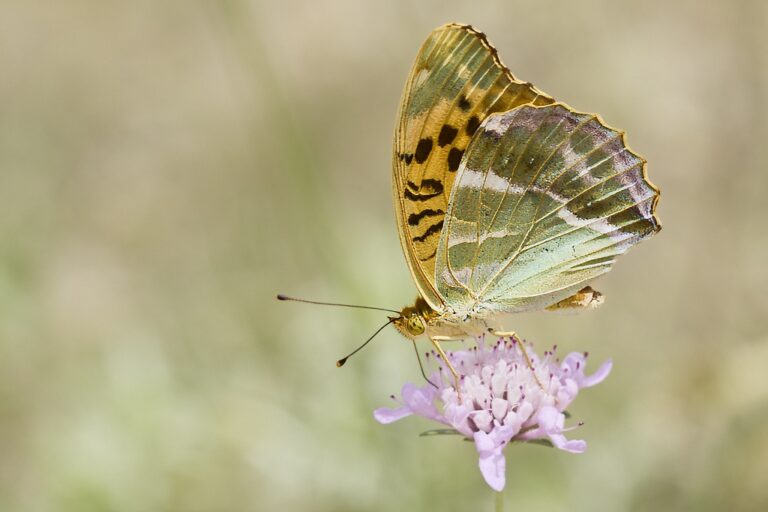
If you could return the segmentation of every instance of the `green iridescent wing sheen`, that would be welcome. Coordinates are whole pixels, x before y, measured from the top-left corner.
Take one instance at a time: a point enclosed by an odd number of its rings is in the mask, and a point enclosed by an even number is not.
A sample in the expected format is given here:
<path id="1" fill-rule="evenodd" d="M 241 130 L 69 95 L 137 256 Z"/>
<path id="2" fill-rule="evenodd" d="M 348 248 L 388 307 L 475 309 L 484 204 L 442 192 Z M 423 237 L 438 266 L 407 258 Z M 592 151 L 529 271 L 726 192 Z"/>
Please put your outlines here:
<path id="1" fill-rule="evenodd" d="M 443 302 L 435 287 L 435 255 L 456 172 L 469 142 L 484 119 L 491 113 L 509 110 L 524 104 L 547 104 L 554 101 L 530 84 L 516 80 L 499 59 L 497 54 L 483 34 L 466 25 L 448 24 L 434 30 L 423 44 L 417 56 L 404 89 L 394 138 L 393 171 L 393 189 L 398 228 L 404 253 L 415 282 L 423 298 L 436 310 Z"/>
<path id="2" fill-rule="evenodd" d="M 453 311 L 468 311 L 479 308 L 500 312 L 514 312 L 542 309 L 574 294 L 589 281 L 610 270 L 616 257 L 661 229 L 654 212 L 660 191 L 646 179 L 644 160 L 626 147 L 623 133 L 607 127 L 594 115 L 577 113 L 561 103 L 541 107 L 525 106 L 489 116 L 475 134 L 462 160 L 453 189 L 438 247 L 436 273 L 438 291 Z"/>

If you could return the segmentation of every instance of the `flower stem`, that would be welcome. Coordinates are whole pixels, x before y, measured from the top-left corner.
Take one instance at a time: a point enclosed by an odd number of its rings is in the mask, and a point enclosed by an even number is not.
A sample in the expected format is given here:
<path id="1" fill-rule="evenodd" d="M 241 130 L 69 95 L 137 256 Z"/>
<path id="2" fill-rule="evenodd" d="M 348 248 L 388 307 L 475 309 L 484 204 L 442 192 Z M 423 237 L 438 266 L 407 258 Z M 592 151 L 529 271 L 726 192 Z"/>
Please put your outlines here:
<path id="1" fill-rule="evenodd" d="M 494 492 L 495 496 L 495 512 L 503 512 L 504 508 L 504 496 L 502 492 Z"/>

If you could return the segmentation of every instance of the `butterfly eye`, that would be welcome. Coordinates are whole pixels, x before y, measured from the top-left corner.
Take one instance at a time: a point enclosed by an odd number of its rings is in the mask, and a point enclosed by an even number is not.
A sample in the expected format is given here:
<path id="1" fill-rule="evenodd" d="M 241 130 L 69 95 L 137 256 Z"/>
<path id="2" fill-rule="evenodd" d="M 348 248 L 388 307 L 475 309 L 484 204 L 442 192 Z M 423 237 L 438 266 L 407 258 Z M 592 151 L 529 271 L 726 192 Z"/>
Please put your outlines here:
<path id="1" fill-rule="evenodd" d="M 414 335 L 419 335 L 424 333 L 425 329 L 423 322 L 418 315 L 413 315 L 408 318 L 407 326 L 410 333 Z"/>

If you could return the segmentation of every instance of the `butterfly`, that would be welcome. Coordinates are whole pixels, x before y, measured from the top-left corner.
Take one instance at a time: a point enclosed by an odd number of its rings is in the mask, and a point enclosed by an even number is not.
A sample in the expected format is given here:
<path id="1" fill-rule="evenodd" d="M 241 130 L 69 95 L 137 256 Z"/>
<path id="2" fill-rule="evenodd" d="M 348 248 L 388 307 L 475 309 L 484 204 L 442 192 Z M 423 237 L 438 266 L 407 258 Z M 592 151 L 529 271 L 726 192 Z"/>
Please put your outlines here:
<path id="1" fill-rule="evenodd" d="M 623 132 L 607 126 L 599 116 L 578 112 L 527 83 L 517 80 L 504 65 L 484 34 L 470 26 L 451 23 L 435 29 L 422 45 L 405 85 L 396 124 L 393 152 L 393 190 L 399 236 L 406 259 L 419 293 L 415 303 L 389 319 L 409 339 L 428 337 L 450 367 L 439 342 L 490 333 L 502 336 L 510 314 L 538 310 L 579 310 L 601 304 L 603 296 L 586 284 L 611 269 L 617 256 L 661 229 L 655 212 L 660 190 L 646 178 L 646 161 L 627 147 Z"/>

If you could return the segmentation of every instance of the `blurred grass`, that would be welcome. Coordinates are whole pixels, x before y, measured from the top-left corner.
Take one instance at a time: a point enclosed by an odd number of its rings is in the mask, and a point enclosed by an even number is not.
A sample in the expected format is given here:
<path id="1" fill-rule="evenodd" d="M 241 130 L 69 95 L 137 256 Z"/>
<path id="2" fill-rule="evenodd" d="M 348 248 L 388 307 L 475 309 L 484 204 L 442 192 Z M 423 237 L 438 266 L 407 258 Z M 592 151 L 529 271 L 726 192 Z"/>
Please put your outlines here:
<path id="1" fill-rule="evenodd" d="M 600 112 L 609 123 L 627 130 L 632 147 L 648 158 L 651 178 L 662 188 L 662 234 L 631 252 L 598 286 L 609 297 L 603 309 L 581 316 L 522 315 L 516 330 L 541 344 L 592 352 L 594 362 L 613 356 L 616 370 L 606 384 L 585 393 L 572 412 L 587 422 L 580 432 L 591 444 L 586 455 L 572 456 L 529 445 L 508 450 L 508 507 L 538 510 L 758 510 L 768 508 L 768 387 L 764 372 L 768 356 L 768 282 L 766 116 L 768 81 L 768 10 L 764 2 L 557 1 L 374 3 L 248 2 L 5 2 L 0 20 L 0 240 L 0 510 L 319 510 L 490 510 L 492 500 L 479 475 L 472 446 L 452 438 L 417 438 L 430 425 L 415 419 L 383 428 L 370 415 L 406 380 L 419 379 L 411 348 L 391 330 L 340 372 L 332 364 L 382 322 L 380 314 L 275 303 L 275 292 L 399 308 L 416 296 L 400 252 L 393 219 L 389 170 L 393 121 L 402 85 L 419 44 L 431 29 L 449 20 L 470 22 L 487 33 L 515 74 L 581 110 Z"/>

